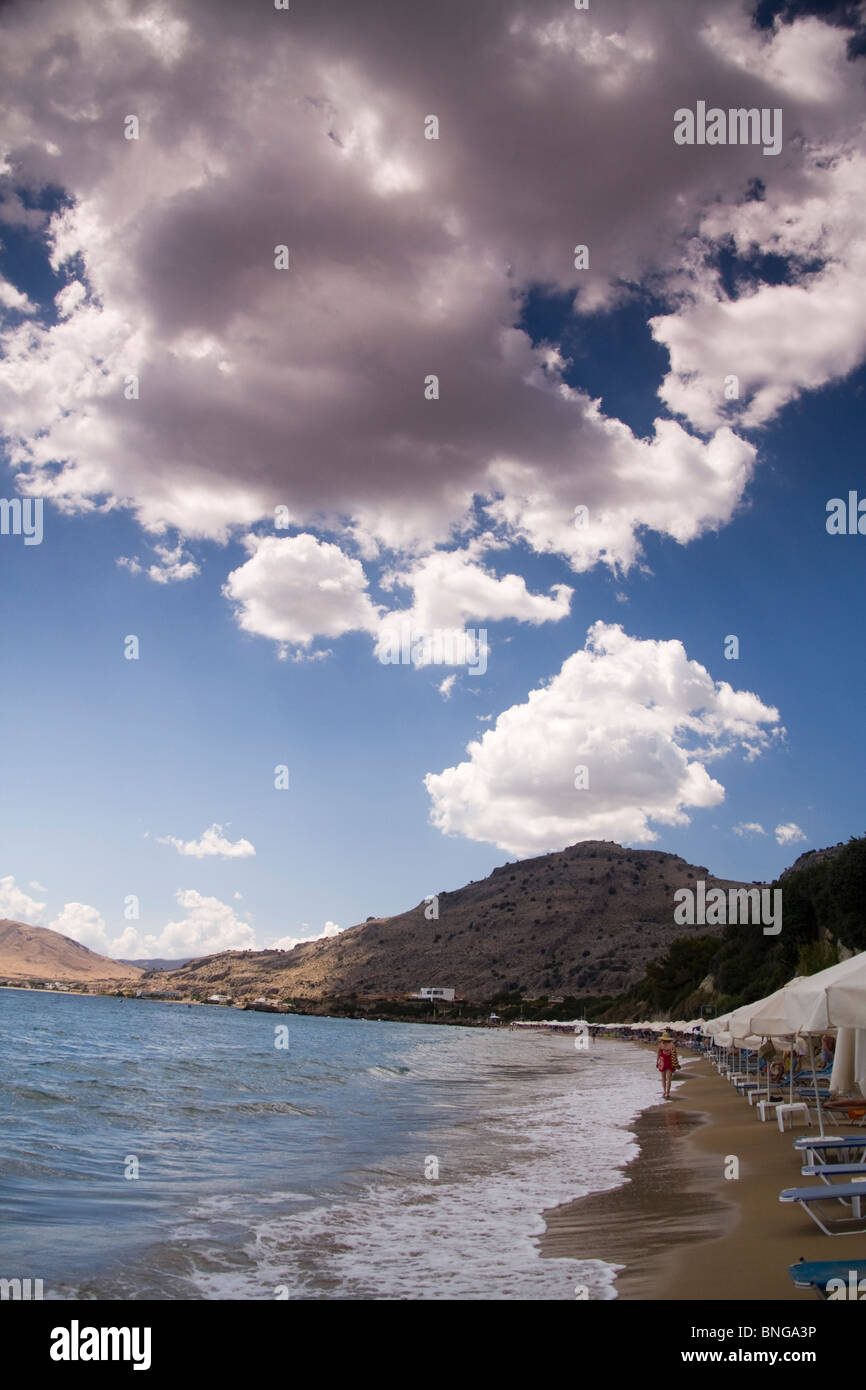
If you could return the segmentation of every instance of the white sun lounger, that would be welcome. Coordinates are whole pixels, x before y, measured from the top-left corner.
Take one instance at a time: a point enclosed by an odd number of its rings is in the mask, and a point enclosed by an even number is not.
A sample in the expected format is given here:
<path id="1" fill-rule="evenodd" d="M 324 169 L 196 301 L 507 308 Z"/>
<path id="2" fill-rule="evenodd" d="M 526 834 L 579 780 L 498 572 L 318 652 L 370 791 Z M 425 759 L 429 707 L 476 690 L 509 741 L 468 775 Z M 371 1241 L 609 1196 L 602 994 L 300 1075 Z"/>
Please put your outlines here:
<path id="1" fill-rule="evenodd" d="M 795 1203 L 803 1208 L 826 1235 L 863 1235 L 866 1230 L 861 1205 L 866 1199 L 866 1182 L 853 1182 L 844 1184 L 831 1184 L 823 1183 L 816 1186 L 782 1190 L 779 1200 L 784 1203 Z M 820 1202 L 838 1201 L 851 1206 L 850 1215 L 831 1223 L 837 1227 L 842 1223 L 859 1222 L 857 1229 L 850 1230 L 830 1229 L 821 1218 L 815 1208 Z"/>

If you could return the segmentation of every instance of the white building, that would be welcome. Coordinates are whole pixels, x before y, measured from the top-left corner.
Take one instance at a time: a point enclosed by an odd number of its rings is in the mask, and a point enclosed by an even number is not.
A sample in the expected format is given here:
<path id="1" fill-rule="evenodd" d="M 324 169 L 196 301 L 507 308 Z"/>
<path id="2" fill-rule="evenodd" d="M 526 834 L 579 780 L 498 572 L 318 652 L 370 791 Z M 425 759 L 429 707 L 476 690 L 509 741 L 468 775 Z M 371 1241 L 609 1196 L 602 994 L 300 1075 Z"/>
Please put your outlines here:
<path id="1" fill-rule="evenodd" d="M 446 987 L 422 987 L 419 992 L 410 996 L 414 998 L 436 1000 L 453 1001 L 455 998 L 455 989 Z"/>

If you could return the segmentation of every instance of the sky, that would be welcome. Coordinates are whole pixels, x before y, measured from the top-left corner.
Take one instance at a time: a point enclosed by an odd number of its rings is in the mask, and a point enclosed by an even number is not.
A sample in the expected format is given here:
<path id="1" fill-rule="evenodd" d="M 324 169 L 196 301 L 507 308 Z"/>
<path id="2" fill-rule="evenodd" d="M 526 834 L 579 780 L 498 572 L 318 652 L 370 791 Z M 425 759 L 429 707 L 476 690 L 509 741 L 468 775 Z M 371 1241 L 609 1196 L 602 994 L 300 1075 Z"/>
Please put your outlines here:
<path id="1" fill-rule="evenodd" d="M 804 851 L 862 834 L 864 652 L 860 617 L 865 536 L 858 532 L 866 355 L 866 183 L 863 21 L 859 5 L 613 0 L 580 9 L 564 0 L 443 0 L 436 6 L 293 1 L 289 10 L 208 0 L 12 3 L 0 7 L 0 67 L 7 106 L 0 160 L 0 632 L 3 642 L 0 915 L 55 929 L 111 956 L 177 958 L 326 936 L 488 874 L 495 865 L 593 838 L 670 851 L 723 877 L 770 880 Z"/>

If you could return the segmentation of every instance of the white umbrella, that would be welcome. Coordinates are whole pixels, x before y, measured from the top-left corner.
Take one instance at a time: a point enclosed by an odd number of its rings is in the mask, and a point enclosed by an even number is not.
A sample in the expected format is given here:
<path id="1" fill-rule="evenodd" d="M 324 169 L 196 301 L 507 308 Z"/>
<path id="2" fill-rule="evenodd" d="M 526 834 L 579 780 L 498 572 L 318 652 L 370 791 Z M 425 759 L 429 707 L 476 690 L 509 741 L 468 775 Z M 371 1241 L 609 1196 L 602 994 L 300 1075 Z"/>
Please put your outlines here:
<path id="1" fill-rule="evenodd" d="M 830 1083 L 830 1094 L 850 1092 L 856 1086 L 866 1097 L 866 1029 L 853 1029 L 841 1027 L 837 1033 L 833 1067 Z"/>
<path id="2" fill-rule="evenodd" d="M 795 979 L 763 1003 L 751 1016 L 752 1031 L 768 1034 L 819 1034 L 835 1027 L 861 1028 L 866 1022 L 866 951 L 810 976 Z"/>
<path id="3" fill-rule="evenodd" d="M 715 1019 L 707 1021 L 704 1025 L 704 1033 L 713 1037 L 726 1031 L 732 1015 L 729 1013 Z"/>

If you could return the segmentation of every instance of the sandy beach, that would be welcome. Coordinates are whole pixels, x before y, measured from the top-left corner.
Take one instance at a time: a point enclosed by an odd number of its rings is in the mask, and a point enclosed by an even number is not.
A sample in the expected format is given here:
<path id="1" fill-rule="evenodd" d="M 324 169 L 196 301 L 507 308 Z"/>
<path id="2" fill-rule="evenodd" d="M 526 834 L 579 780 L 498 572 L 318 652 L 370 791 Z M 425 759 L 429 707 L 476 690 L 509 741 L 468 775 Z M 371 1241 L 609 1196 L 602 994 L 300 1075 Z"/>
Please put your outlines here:
<path id="1" fill-rule="evenodd" d="M 624 1300 L 817 1300 L 813 1293 L 794 1289 L 787 1268 L 801 1259 L 862 1258 L 866 1252 L 866 1237 L 826 1238 L 802 1210 L 778 1201 L 780 1190 L 817 1181 L 800 1176 L 801 1158 L 793 1149 L 793 1139 L 808 1132 L 801 1126 L 781 1134 L 775 1121 L 760 1122 L 754 1109 L 704 1060 L 689 1062 L 671 1100 L 645 1110 L 633 1125 L 641 1150 L 626 1171 L 626 1185 L 607 1193 L 591 1195 L 545 1213 L 548 1228 L 541 1242 L 544 1255 L 602 1259 L 624 1266 L 617 1278 L 617 1296 Z M 739 1159 L 739 1179 L 725 1179 L 730 1155 Z M 852 1132 L 848 1123 L 836 1129 L 830 1121 L 827 1133 Z"/>

